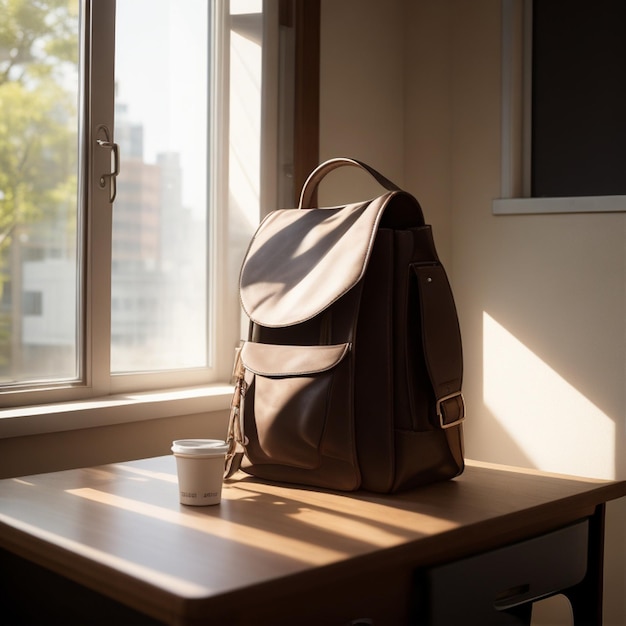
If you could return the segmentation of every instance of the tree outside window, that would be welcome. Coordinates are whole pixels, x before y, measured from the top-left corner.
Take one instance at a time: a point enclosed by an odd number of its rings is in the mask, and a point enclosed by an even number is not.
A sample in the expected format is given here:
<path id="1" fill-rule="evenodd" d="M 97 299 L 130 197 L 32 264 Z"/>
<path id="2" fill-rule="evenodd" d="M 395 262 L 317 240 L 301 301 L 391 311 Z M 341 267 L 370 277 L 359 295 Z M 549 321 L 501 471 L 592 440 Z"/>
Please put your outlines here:
<path id="1" fill-rule="evenodd" d="M 77 186 L 79 7 L 77 0 L 0 0 L 0 381 L 6 383 L 54 377 L 72 378 L 77 376 L 77 279 L 78 237 Z M 57 328 L 45 328 L 35 316 L 29 316 L 29 293 L 39 292 L 44 308 L 53 294 L 65 298 Z"/>

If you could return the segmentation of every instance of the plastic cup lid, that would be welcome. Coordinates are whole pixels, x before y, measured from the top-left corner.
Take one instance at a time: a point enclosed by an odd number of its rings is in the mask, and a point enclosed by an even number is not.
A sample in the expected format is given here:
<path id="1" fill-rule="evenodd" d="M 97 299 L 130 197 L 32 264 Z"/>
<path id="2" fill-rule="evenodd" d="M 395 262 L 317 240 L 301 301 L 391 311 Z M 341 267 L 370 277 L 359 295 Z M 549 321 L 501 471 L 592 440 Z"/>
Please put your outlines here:
<path id="1" fill-rule="evenodd" d="M 221 455 L 227 453 L 228 447 L 225 441 L 212 439 L 184 439 L 173 441 L 172 450 L 175 453 L 193 456 L 194 455 L 202 456 Z"/>

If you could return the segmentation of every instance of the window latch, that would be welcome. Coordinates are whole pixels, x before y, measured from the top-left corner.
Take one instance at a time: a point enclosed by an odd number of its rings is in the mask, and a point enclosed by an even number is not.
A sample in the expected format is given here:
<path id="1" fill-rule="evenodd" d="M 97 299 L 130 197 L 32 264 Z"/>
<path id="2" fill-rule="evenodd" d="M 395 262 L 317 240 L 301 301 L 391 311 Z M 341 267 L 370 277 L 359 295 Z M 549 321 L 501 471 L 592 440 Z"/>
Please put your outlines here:
<path id="1" fill-rule="evenodd" d="M 103 125 L 98 127 L 96 141 L 99 147 L 110 150 L 110 171 L 100 174 L 99 181 L 99 186 L 102 190 L 107 187 L 107 181 L 109 181 L 109 202 L 112 203 L 115 199 L 117 191 L 116 179 L 120 171 L 119 147 L 118 144 L 112 141 L 107 127 Z"/>

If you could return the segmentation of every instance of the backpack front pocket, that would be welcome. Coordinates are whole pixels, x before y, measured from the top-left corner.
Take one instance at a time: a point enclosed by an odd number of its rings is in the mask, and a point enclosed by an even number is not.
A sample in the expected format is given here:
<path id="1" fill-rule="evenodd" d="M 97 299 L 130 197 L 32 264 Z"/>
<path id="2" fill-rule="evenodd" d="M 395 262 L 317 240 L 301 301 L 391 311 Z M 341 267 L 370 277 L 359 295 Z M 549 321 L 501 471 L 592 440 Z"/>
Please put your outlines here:
<path id="1" fill-rule="evenodd" d="M 319 466 L 324 449 L 323 441 L 329 415 L 335 415 L 349 406 L 345 397 L 347 389 L 341 389 L 340 380 L 349 361 L 345 357 L 349 350 L 349 344 L 325 346 L 289 346 L 246 342 L 242 348 L 241 357 L 247 373 L 248 387 L 246 392 L 243 413 L 244 430 L 247 440 L 246 453 L 251 463 L 266 464 L 283 464 L 294 468 L 311 469 Z"/>

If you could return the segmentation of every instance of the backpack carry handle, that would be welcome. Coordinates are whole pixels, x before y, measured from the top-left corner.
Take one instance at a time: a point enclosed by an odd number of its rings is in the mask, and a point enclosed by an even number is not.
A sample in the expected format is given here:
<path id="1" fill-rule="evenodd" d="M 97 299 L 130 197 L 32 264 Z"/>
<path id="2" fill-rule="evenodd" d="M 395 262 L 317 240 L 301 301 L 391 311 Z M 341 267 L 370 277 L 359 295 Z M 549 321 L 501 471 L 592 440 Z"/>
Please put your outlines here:
<path id="1" fill-rule="evenodd" d="M 374 169 L 362 162 L 351 158 L 341 157 L 328 160 L 316 167 L 307 178 L 302 188 L 298 209 L 309 208 L 313 208 L 310 206 L 314 194 L 317 187 L 323 178 L 332 171 L 343 166 L 353 166 L 361 168 L 367 172 L 383 187 L 389 191 L 402 191 L 399 187 L 385 177 Z"/>

